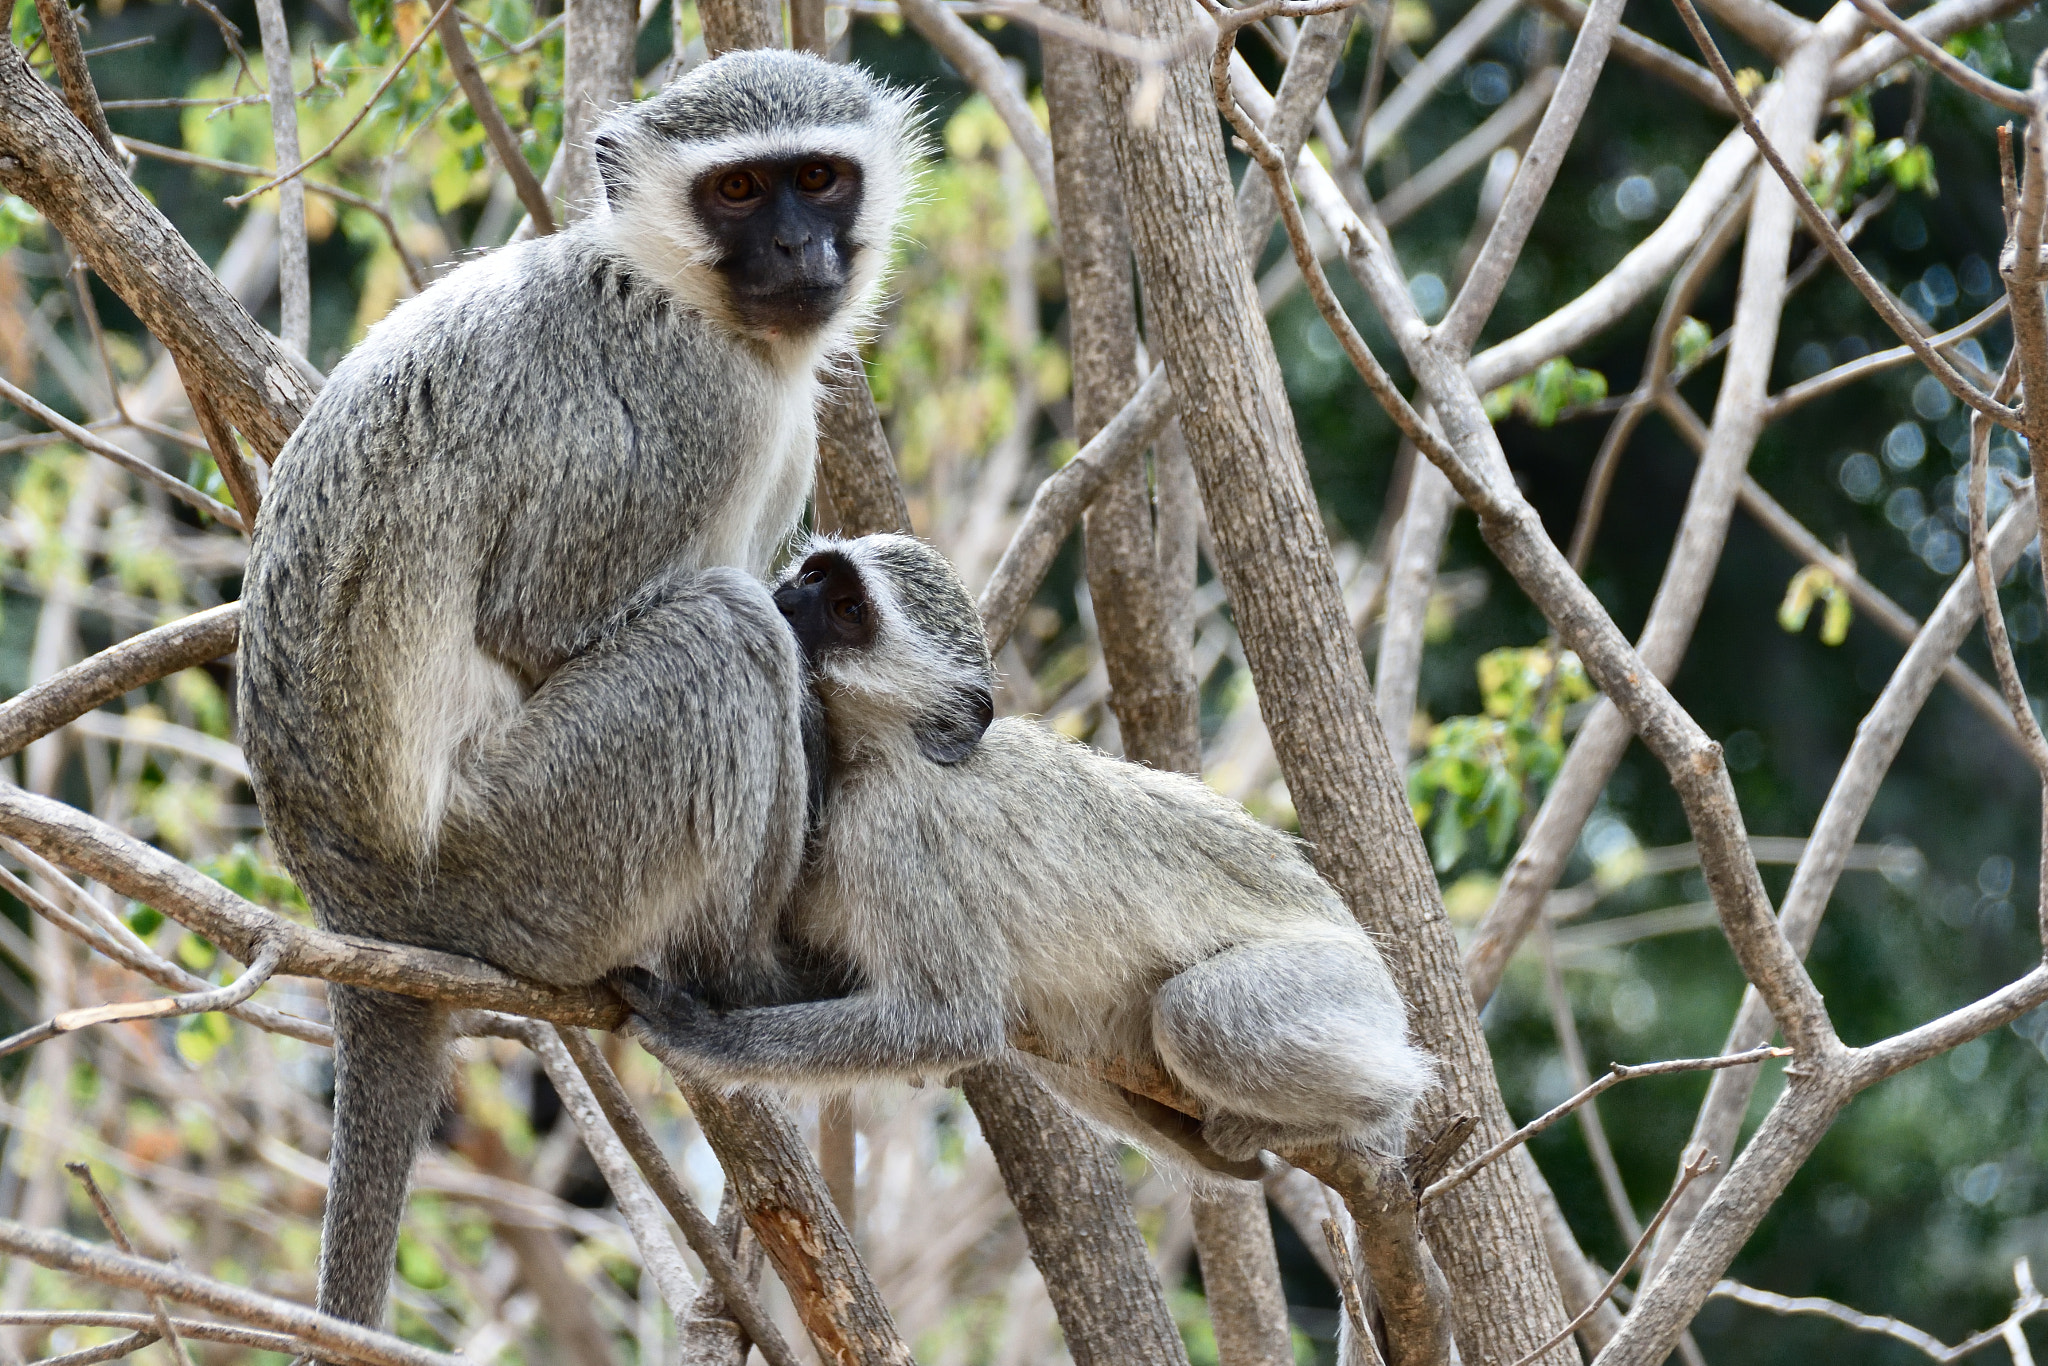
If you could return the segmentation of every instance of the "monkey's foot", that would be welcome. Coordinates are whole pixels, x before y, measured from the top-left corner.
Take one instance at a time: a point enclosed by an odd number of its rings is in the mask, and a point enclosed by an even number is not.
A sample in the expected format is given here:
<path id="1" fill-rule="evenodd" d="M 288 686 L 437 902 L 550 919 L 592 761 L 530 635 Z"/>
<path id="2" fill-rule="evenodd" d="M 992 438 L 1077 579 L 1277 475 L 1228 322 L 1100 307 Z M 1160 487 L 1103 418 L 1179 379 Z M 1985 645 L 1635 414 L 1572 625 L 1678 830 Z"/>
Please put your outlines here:
<path id="1" fill-rule="evenodd" d="M 700 1034 L 713 1013 L 683 985 L 642 968 L 635 966 L 615 970 L 602 980 L 626 1002 L 634 1013 L 625 1030 L 659 1056 L 689 1053 L 692 1039 Z"/>

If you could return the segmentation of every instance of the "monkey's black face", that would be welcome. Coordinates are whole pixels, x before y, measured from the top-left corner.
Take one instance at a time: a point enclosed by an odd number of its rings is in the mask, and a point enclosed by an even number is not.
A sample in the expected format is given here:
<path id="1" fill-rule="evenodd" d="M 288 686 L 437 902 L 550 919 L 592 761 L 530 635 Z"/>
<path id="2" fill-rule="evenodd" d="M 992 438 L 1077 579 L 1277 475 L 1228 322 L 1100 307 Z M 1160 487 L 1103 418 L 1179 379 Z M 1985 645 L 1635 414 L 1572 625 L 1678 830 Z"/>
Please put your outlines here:
<path id="1" fill-rule="evenodd" d="M 792 578 L 774 593 L 775 603 L 791 627 L 807 660 L 814 668 L 820 656 L 830 651 L 866 648 L 874 641 L 875 613 L 860 572 L 849 560 L 834 551 L 821 551 L 810 556 Z"/>
<path id="2" fill-rule="evenodd" d="M 696 186 L 696 206 L 704 224 L 722 250 L 717 266 L 728 282 L 733 309 L 743 327 L 769 335 L 804 334 L 825 324 L 845 300 L 852 278 L 853 234 L 864 192 L 859 166 L 841 157 L 814 156 L 728 165 L 706 174 Z"/>

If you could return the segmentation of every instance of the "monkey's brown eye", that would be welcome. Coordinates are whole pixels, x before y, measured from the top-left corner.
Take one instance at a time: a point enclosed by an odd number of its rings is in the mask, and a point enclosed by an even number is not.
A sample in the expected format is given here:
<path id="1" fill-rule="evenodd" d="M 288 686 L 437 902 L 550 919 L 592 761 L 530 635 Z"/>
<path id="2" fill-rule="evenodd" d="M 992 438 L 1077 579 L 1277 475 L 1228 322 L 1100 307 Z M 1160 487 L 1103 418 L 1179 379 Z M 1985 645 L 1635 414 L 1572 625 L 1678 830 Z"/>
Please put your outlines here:
<path id="1" fill-rule="evenodd" d="M 801 574 L 797 581 L 799 586 L 814 586 L 822 582 L 826 576 L 822 570 L 812 569 Z"/>
<path id="2" fill-rule="evenodd" d="M 863 621 L 865 616 L 865 604 L 858 598 L 844 598 L 835 602 L 832 607 L 834 614 L 844 621 L 857 625 Z"/>
<path id="3" fill-rule="evenodd" d="M 737 203 L 753 197 L 755 193 L 755 180 L 749 173 L 736 171 L 722 176 L 717 185 L 717 193 L 727 201 Z"/>
<path id="4" fill-rule="evenodd" d="M 796 183 L 803 192 L 814 194 L 821 193 L 830 188 L 837 179 L 837 173 L 830 164 L 821 161 L 804 164 L 797 172 Z"/>

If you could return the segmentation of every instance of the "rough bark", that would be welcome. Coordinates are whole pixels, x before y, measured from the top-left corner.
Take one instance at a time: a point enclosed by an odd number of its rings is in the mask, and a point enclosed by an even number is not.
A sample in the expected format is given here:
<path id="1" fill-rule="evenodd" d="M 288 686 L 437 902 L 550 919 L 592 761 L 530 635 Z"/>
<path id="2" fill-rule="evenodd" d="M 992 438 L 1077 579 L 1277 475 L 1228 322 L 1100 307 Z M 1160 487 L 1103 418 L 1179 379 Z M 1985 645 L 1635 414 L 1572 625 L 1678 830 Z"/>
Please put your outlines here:
<path id="1" fill-rule="evenodd" d="M 673 1075 L 740 1200 L 750 1227 L 778 1273 L 823 1360 L 836 1366 L 912 1366 L 912 1360 L 832 1201 L 831 1194 L 799 1131 L 779 1104 L 753 1089 L 724 1092 L 681 1074 Z"/>
<path id="2" fill-rule="evenodd" d="M 732 1316 L 726 1298 L 714 1284 L 704 1283 L 679 1327 L 678 1360 L 685 1366 L 744 1366 L 752 1341 Z M 715 1228 L 727 1251 L 751 1287 L 758 1287 L 765 1260 L 759 1243 L 749 1232 L 733 1185 L 728 1183 L 721 1197 Z"/>
<path id="3" fill-rule="evenodd" d="M 1191 1194 L 1196 1250 L 1220 1361 L 1227 1366 L 1292 1366 L 1294 1357 L 1287 1303 L 1279 1275 L 1271 1225 L 1262 1187 L 1254 1182 L 1209 1191 L 1197 1190 Z"/>
<path id="4" fill-rule="evenodd" d="M 1133 461 L 1100 492 L 1084 518 L 1087 570 L 1110 687 L 1109 704 L 1119 719 L 1125 757 L 1158 768 L 1195 774 L 1200 772 L 1199 696 L 1192 670 L 1186 605 L 1192 589 L 1193 563 L 1164 563 L 1155 529 L 1151 488 L 1143 462 Z M 1061 241 L 1069 316 L 1076 435 L 1085 443 L 1113 417 L 1138 387 L 1138 342 L 1129 237 L 1095 59 L 1087 49 L 1048 38 L 1043 42 L 1045 83 L 1052 126 L 1053 171 L 1065 212 Z M 1288 1366 L 1293 1357 L 1287 1310 L 1262 1189 L 1249 1185 L 1191 1194 L 1197 1252 L 1220 1358 L 1231 1366 Z"/>
<path id="5" fill-rule="evenodd" d="M 714 58 L 730 51 L 782 46 L 781 5 L 773 0 L 700 0 L 699 11 L 707 53 Z"/>
<path id="6" fill-rule="evenodd" d="M 602 197 L 592 140 L 596 123 L 613 108 L 633 99 L 633 51 L 639 29 L 637 0 L 566 0 L 563 71 L 564 81 L 561 191 L 566 219 L 573 221 L 589 216 Z"/>
<path id="7" fill-rule="evenodd" d="M 868 386 L 855 358 L 850 363 L 853 373 L 828 377 L 820 398 L 818 418 L 819 466 L 815 494 L 815 522 L 820 531 L 846 535 L 883 531 L 910 532 L 911 526 L 907 503 L 895 470 L 894 459 Z"/>
<path id="8" fill-rule="evenodd" d="M 313 398 L 313 391 L 283 347 L 250 316 L 163 215 L 140 194 L 11 43 L 0 44 L 0 187 L 32 204 L 176 358 L 181 372 L 202 385 L 222 412 L 267 459 L 275 458 Z"/>
<path id="9" fill-rule="evenodd" d="M 1458 1111 L 1478 1115 L 1482 1143 L 1511 1131 L 1429 862 L 1408 808 L 1402 781 L 1373 715 L 1372 700 L 1249 270 L 1229 242 L 1235 213 L 1204 57 L 1170 68 L 1163 100 L 1148 127 L 1112 118 L 1150 326 L 1182 402 L 1181 419 L 1243 644 L 1282 770 L 1319 866 L 1365 924 L 1380 932 L 1390 965 L 1413 1008 L 1414 1034 L 1443 1061 L 1445 1083 L 1422 1119 L 1426 1126 Z M 1432 1212 L 1431 1242 L 1455 1293 L 1459 1340 L 1468 1363 L 1511 1362 L 1538 1345 L 1563 1316 L 1526 1190 L 1503 1168 Z M 1137 0 L 1130 11 L 1153 36 L 1172 38 L 1192 20 L 1168 0 Z M 1101 63 L 1113 106 L 1127 109 L 1140 76 L 1120 63 Z M 1565 1362 L 1568 1347 L 1543 1358 Z"/>
<path id="10" fill-rule="evenodd" d="M 960 1082 L 996 1158 L 1059 1319 L 1069 1352 L 1077 1366 L 1185 1366 L 1187 1353 L 1165 1304 L 1162 1288 L 1133 1218 L 1115 1154 L 1103 1140 L 1072 1116 L 1021 1064 L 1005 1061 L 979 1065 L 961 1074 Z"/>

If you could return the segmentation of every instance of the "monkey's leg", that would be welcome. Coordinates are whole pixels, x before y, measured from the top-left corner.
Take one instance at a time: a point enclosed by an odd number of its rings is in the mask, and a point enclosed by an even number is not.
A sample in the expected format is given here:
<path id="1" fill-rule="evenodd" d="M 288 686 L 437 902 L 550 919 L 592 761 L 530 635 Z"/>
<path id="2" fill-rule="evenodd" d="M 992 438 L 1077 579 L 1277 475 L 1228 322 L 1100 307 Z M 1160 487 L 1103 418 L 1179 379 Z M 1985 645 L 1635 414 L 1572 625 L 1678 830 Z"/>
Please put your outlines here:
<path id="1" fill-rule="evenodd" d="M 413 1162 L 435 1122 L 448 1082 L 448 1014 L 428 1001 L 364 989 L 331 984 L 328 995 L 336 1038 L 335 1123 L 329 1160 L 330 1176 L 319 1263 L 318 1307 L 323 1312 L 372 1327 L 381 1326 Z"/>
<path id="2" fill-rule="evenodd" d="M 723 999 L 758 1000 L 774 974 L 777 917 L 802 857 L 806 780 L 800 716 L 805 688 L 794 641 L 764 585 L 733 569 L 673 574 L 651 585 L 577 655 L 553 671 L 502 728 L 479 740 L 455 773 L 427 907 L 460 931 L 462 949 L 537 981 L 568 984 L 592 981 L 615 967 L 669 952 Z"/>
<path id="3" fill-rule="evenodd" d="M 1008 1045 L 1001 1018 L 991 1013 L 867 991 L 836 999 L 719 1013 L 639 970 L 625 970 L 607 979 L 636 1010 L 632 1032 L 653 1055 L 686 1071 L 734 1082 L 778 1084 L 854 1082 L 884 1076 L 938 1074 L 999 1055 Z"/>
<path id="4" fill-rule="evenodd" d="M 1332 1141 L 1363 1143 L 1398 1155 L 1413 1107 L 1433 1078 L 1429 1061 L 1406 1042 L 1404 1013 L 1370 947 L 1343 937 L 1272 939 L 1243 945 L 1201 962 L 1170 979 L 1156 995 L 1153 1014 L 1154 1039 L 1166 1068 L 1205 1105 L 1204 1138 L 1226 1157 L 1251 1157 L 1259 1149 Z"/>

